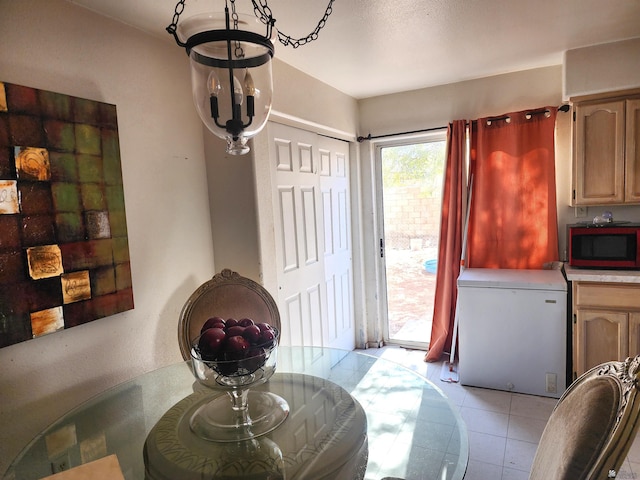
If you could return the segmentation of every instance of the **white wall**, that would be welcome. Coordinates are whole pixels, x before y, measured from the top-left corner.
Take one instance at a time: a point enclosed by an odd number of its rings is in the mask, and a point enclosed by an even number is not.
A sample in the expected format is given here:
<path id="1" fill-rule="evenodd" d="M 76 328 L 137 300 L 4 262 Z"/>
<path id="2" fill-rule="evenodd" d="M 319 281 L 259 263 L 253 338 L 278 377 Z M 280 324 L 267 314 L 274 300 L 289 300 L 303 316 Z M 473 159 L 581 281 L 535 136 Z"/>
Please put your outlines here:
<path id="1" fill-rule="evenodd" d="M 205 151 L 209 189 L 209 206 L 211 218 L 213 243 L 217 271 L 228 268 L 259 283 L 261 279 L 258 228 L 257 220 L 253 152 L 239 156 L 226 154 L 226 141 L 217 137 L 203 126 Z"/>
<path id="2" fill-rule="evenodd" d="M 365 136 L 371 132 L 372 136 L 444 126 L 454 119 L 473 119 L 485 116 L 499 115 L 509 111 L 516 111 L 548 105 L 560 105 L 562 98 L 562 68 L 560 65 L 512 73 L 396 94 L 366 99 L 359 102 L 360 135 Z"/>
<path id="3" fill-rule="evenodd" d="M 0 80 L 114 104 L 117 108 L 135 309 L 61 332 L 0 349 L 0 473 L 6 469 L 8 463 L 37 432 L 78 403 L 111 386 L 141 373 L 181 359 L 176 338 L 178 314 L 190 293 L 214 273 L 213 254 L 201 124 L 191 100 L 188 59 L 183 50 L 61 0 L 0 0 Z"/>
<path id="4" fill-rule="evenodd" d="M 318 133 L 348 140 L 355 138 L 359 115 L 357 101 L 353 98 L 280 61 L 276 57 L 273 68 L 274 78 L 274 94 L 272 120 L 298 127 L 311 129 Z M 277 48 L 292 48 L 281 46 Z"/>
<path id="5" fill-rule="evenodd" d="M 585 47 L 566 51 L 564 57 L 564 98 L 568 99 L 574 96 L 586 95 L 604 92 L 640 87 L 640 37 L 623 41 Z"/>

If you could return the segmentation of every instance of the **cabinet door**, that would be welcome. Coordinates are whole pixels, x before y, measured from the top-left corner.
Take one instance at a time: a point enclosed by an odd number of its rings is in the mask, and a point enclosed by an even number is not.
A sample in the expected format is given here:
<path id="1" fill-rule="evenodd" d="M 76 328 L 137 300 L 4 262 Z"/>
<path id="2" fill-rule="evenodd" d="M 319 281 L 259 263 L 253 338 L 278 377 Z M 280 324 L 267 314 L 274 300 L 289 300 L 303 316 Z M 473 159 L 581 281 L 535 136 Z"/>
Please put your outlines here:
<path id="1" fill-rule="evenodd" d="M 574 349 L 575 357 L 574 370 L 578 376 L 595 366 L 608 361 L 617 360 L 624 360 L 628 355 L 629 342 L 628 335 L 629 328 L 628 323 L 628 313 L 602 310 L 579 309 L 576 314 L 575 337 Z"/>
<path id="2" fill-rule="evenodd" d="M 626 100 L 626 126 L 625 149 L 626 174 L 625 197 L 628 202 L 640 202 L 640 99 Z"/>
<path id="3" fill-rule="evenodd" d="M 610 102 L 584 105 L 576 104 L 575 147 L 574 200 L 575 205 L 590 205 L 619 204 L 624 202 L 624 137 L 625 133 L 624 100 Z"/>

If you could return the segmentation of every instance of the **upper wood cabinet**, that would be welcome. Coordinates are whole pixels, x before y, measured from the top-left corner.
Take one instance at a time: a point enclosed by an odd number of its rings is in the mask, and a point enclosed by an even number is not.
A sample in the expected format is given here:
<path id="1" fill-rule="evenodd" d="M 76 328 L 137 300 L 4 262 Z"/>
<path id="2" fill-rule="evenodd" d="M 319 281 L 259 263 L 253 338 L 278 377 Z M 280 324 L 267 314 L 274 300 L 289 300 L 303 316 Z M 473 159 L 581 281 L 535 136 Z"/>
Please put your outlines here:
<path id="1" fill-rule="evenodd" d="M 574 146 L 573 205 L 640 204 L 640 96 L 636 95 L 631 97 L 595 100 L 574 103 Z"/>
<path id="2" fill-rule="evenodd" d="M 626 173 L 625 192 L 625 198 L 629 201 L 640 202 L 640 98 L 636 99 L 625 101 L 626 117 L 625 150 Z"/>

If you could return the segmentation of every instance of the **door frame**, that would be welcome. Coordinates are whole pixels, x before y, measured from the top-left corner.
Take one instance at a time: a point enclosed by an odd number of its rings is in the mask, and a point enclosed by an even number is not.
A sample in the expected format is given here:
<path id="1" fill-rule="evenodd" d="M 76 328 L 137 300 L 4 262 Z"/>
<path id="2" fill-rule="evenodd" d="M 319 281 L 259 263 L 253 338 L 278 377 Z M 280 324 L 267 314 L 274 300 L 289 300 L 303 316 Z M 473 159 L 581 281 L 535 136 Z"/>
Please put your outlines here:
<path id="1" fill-rule="evenodd" d="M 382 343 L 388 345 L 395 345 L 422 350 L 429 350 L 429 340 L 422 342 L 405 340 L 401 341 L 390 338 L 389 331 L 388 304 L 386 274 L 386 255 L 382 257 L 381 252 L 384 248 L 380 243 L 385 237 L 384 227 L 382 169 L 381 153 L 383 148 L 441 141 L 447 141 L 447 128 L 422 133 L 377 140 L 372 142 L 373 156 L 373 176 L 375 193 L 375 203 L 374 207 L 375 221 L 374 220 L 377 245 L 375 266 L 377 294 L 377 307 L 380 331 L 382 332 Z"/>

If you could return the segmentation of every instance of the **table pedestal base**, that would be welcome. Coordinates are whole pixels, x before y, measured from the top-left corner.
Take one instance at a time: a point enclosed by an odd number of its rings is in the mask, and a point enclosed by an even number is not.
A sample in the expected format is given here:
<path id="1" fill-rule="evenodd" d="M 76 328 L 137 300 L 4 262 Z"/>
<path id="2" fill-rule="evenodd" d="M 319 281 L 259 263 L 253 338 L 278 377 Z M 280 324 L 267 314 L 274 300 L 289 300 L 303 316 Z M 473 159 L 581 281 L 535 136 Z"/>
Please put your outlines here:
<path id="1" fill-rule="evenodd" d="M 334 480 L 338 478 L 363 479 L 368 457 L 366 427 L 366 416 L 360 404 L 345 390 L 327 380 L 302 374 L 276 373 L 267 383 L 251 390 L 250 393 L 270 392 L 283 398 L 290 407 L 289 416 L 276 428 L 269 433 L 249 440 L 222 443 L 205 440 L 194 433 L 188 423 L 194 411 L 212 399 L 211 393 L 199 391 L 178 402 L 159 420 L 148 435 L 144 448 L 145 476 L 147 480 L 189 480 L 272 479 Z"/>

